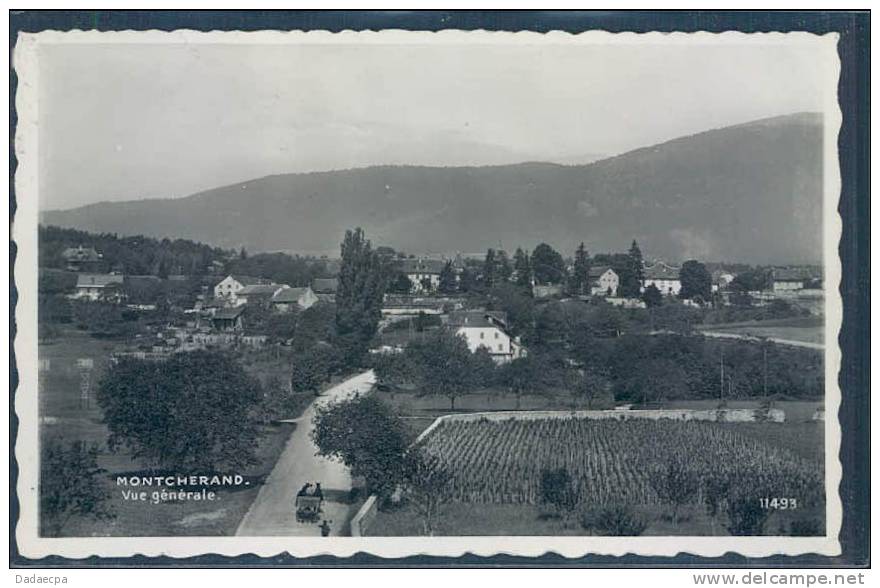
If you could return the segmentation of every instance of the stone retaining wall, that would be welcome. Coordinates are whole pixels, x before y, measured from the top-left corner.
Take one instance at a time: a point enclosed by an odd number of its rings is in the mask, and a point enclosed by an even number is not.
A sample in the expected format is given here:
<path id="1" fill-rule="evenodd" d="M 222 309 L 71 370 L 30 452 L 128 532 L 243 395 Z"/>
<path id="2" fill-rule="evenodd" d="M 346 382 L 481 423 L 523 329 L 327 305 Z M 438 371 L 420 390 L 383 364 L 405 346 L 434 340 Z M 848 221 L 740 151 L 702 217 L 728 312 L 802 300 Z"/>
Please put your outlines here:
<path id="1" fill-rule="evenodd" d="M 366 531 L 377 515 L 378 500 L 376 495 L 371 495 L 364 503 L 350 523 L 350 531 L 352 537 L 360 537 L 365 536 Z"/>

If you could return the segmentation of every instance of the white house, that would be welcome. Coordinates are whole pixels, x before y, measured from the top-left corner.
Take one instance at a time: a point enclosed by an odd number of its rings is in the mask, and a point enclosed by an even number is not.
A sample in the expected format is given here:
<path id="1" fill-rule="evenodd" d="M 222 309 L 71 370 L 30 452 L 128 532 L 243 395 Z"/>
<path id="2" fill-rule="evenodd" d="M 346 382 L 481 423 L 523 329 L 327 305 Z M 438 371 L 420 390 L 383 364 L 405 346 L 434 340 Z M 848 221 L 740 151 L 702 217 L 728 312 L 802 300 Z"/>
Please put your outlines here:
<path id="1" fill-rule="evenodd" d="M 590 267 L 588 276 L 591 295 L 606 296 L 616 296 L 619 283 L 619 276 L 609 266 L 598 266 L 596 267 Z"/>
<path id="2" fill-rule="evenodd" d="M 735 278 L 735 275 L 724 270 L 717 270 L 712 273 L 712 291 L 714 292 L 727 290 L 731 283 Z"/>
<path id="3" fill-rule="evenodd" d="M 271 303 L 274 310 L 278 312 L 289 312 L 297 309 L 304 310 L 309 308 L 320 300 L 311 287 L 305 287 L 283 287 L 272 296 Z"/>
<path id="4" fill-rule="evenodd" d="M 465 338 L 469 349 L 473 354 L 481 347 L 485 348 L 496 363 L 502 364 L 527 355 L 527 351 L 520 343 L 518 338 L 510 336 L 506 330 L 506 318 L 504 313 L 480 310 L 450 312 L 448 326 L 455 330 L 456 334 Z"/>
<path id="5" fill-rule="evenodd" d="M 679 276 L 679 272 L 680 268 L 669 265 L 661 261 L 649 267 L 644 268 L 642 287 L 643 290 L 653 285 L 664 295 L 678 295 L 681 289 L 681 284 Z"/>
<path id="6" fill-rule="evenodd" d="M 415 293 L 419 293 L 427 291 L 434 291 L 439 287 L 440 279 L 440 274 L 446 264 L 444 260 L 426 259 L 404 259 L 399 262 L 398 269 L 407 276 L 411 283 L 411 291 Z"/>
<path id="7" fill-rule="evenodd" d="M 239 291 L 245 287 L 251 285 L 266 285 L 270 283 L 270 280 L 248 276 L 230 274 L 214 286 L 214 297 L 217 299 L 225 299 L 230 302 L 235 303 L 236 296 Z"/>
<path id="8" fill-rule="evenodd" d="M 120 274 L 78 274 L 77 279 L 76 290 L 72 297 L 78 299 L 95 301 L 102 300 L 117 302 L 121 302 L 124 298 L 123 286 L 124 284 L 124 276 Z"/>

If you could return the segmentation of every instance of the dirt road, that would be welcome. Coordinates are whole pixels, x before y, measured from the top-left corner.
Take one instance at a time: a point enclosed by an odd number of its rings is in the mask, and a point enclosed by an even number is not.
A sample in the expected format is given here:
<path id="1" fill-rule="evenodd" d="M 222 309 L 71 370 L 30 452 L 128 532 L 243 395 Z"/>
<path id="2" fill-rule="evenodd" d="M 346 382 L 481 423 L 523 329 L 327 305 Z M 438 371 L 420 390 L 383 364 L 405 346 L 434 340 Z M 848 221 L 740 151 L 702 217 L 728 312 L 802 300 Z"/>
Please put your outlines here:
<path id="1" fill-rule="evenodd" d="M 350 505 L 343 502 L 351 487 L 349 470 L 343 464 L 316 456 L 317 449 L 309 437 L 313 427 L 312 421 L 316 406 L 352 396 L 357 392 L 363 394 L 371 388 L 374 378 L 373 371 L 367 371 L 345 381 L 326 391 L 305 410 L 278 461 L 236 531 L 237 536 L 320 536 L 320 531 L 316 523 L 298 523 L 295 518 L 294 502 L 297 491 L 307 482 L 320 482 L 325 495 L 322 519 L 332 520 L 331 535 L 347 534 L 348 530 L 344 526 L 349 517 Z"/>
<path id="2" fill-rule="evenodd" d="M 782 345 L 812 349 L 817 350 L 825 350 L 824 344 L 771 337 L 764 337 L 763 339 Z M 747 334 L 731 333 L 721 332 L 701 331 L 701 334 L 709 337 L 718 338 L 737 339 L 751 341 L 758 341 L 762 338 Z"/>

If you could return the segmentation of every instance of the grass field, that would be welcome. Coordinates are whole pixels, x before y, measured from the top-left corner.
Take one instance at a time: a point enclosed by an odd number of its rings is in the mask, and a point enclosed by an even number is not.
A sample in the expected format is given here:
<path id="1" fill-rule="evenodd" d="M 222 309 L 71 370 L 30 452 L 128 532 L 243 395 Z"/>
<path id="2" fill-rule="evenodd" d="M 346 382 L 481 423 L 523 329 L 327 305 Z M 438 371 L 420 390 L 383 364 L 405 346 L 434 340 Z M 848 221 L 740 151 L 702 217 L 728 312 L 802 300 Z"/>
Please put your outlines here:
<path id="1" fill-rule="evenodd" d="M 231 535 L 257 494 L 261 481 L 271 471 L 295 424 L 269 425 L 263 427 L 263 436 L 257 452 L 258 464 L 241 472 L 249 483 L 246 488 L 218 492 L 220 500 L 215 502 L 199 502 L 165 503 L 157 505 L 125 501 L 115 483 L 115 474 L 143 472 L 144 467 L 123 450 L 113 453 L 106 451 L 107 428 L 101 421 L 102 415 L 94 400 L 94 391 L 108 363 L 108 357 L 117 344 L 95 339 L 80 331 L 66 331 L 53 343 L 39 346 L 39 357 L 47 368 L 40 373 L 39 401 L 41 426 L 40 431 L 42 440 L 52 437 L 96 443 L 103 448 L 98 464 L 108 471 L 105 482 L 116 518 L 111 521 L 74 520 L 62 531 L 65 536 L 108 536 Z M 81 398 L 81 377 L 77 359 L 93 359 L 94 367 L 90 376 L 92 396 L 87 402 Z"/>
<path id="2" fill-rule="evenodd" d="M 757 337 L 764 337 L 798 341 L 809 343 L 824 343 L 824 321 L 819 317 L 810 316 L 785 319 L 736 323 L 712 324 L 701 325 L 699 329 L 703 331 L 734 334 Z"/>
<path id="3" fill-rule="evenodd" d="M 601 505 L 623 503 L 631 507 L 647 524 L 645 535 L 726 535 L 723 514 L 711 518 L 699 504 L 699 494 L 683 509 L 684 516 L 674 523 L 668 515 L 671 509 L 654 491 L 650 479 L 652 469 L 672 457 L 681 458 L 701 481 L 722 475 L 736 481 L 745 493 L 798 496 L 799 510 L 773 512 L 764 529 L 764 534 L 786 534 L 793 521 L 821 522 L 824 518 L 823 462 L 823 424 L 811 422 L 769 423 L 692 423 L 642 421 L 608 422 L 560 420 L 548 421 L 459 422 L 443 424 L 428 436 L 426 446 L 453 474 L 448 500 L 434 533 L 442 535 L 580 535 L 594 533 L 579 524 L 579 512 Z M 549 509 L 541 504 L 539 480 L 542 469 L 562 466 L 571 472 L 581 500 L 578 512 L 565 521 L 547 516 Z M 422 533 L 419 517 L 406 506 L 380 513 L 368 534 L 393 536 Z"/>
<path id="4" fill-rule="evenodd" d="M 442 515 L 435 530 L 436 536 L 580 536 L 596 534 L 580 525 L 579 516 L 566 520 L 549 516 L 546 508 L 530 505 L 490 504 L 469 504 L 456 503 L 443 506 Z M 642 536 L 711 536 L 726 535 L 725 530 L 700 507 L 688 507 L 682 510 L 681 520 L 674 524 L 664 516 L 669 510 L 654 507 L 635 508 L 638 515 L 649 522 Z M 368 531 L 368 536 L 420 536 L 423 532 L 420 521 L 411 509 L 403 507 L 380 512 Z M 817 509 L 796 514 L 782 512 L 772 515 L 765 530 L 768 535 L 783 535 L 793 521 L 815 519 L 824 515 Z"/>

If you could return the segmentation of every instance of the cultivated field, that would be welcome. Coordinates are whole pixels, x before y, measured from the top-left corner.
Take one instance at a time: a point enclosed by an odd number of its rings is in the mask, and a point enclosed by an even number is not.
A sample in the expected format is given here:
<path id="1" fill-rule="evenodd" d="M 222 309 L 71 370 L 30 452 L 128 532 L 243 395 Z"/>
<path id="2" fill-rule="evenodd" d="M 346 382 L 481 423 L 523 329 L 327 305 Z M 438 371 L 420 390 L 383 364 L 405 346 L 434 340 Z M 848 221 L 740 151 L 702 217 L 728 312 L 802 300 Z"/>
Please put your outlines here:
<path id="1" fill-rule="evenodd" d="M 788 425 L 632 420 L 549 419 L 545 420 L 449 421 L 442 423 L 422 441 L 452 475 L 446 492 L 449 502 L 437 530 L 443 534 L 568 534 L 585 532 L 542 517 L 541 470 L 566 467 L 571 477 L 580 510 L 609 505 L 626 505 L 648 522 L 647 534 L 725 534 L 719 518 L 708 517 L 702 503 L 710 483 L 727 482 L 736 494 L 758 500 L 764 497 L 790 497 L 798 500 L 798 510 L 775 514 L 765 533 L 783 532 L 792 521 L 803 518 L 824 519 L 824 469 L 820 451 L 791 451 L 783 431 Z M 658 495 L 653 483 L 673 461 L 689 471 L 698 482 L 698 490 L 682 507 L 683 518 L 674 525 L 667 517 L 673 506 Z M 412 514 L 404 510 L 381 515 L 370 533 L 392 535 L 416 531 Z M 821 429 L 818 423 L 796 423 L 789 428 L 798 435 L 808 435 L 821 445 Z M 763 439 L 762 434 L 772 427 L 785 442 L 779 443 Z"/>
<path id="2" fill-rule="evenodd" d="M 673 459 L 681 463 L 701 480 L 718 475 L 736 480 L 754 489 L 756 496 L 797 496 L 806 504 L 815 504 L 821 499 L 823 482 L 821 463 L 811 463 L 790 452 L 763 444 L 739 434 L 730 426 L 715 423 L 636 420 L 621 421 L 578 419 L 547 419 L 506 421 L 444 422 L 426 438 L 425 447 L 453 472 L 453 481 L 449 491 L 453 500 L 467 502 L 540 504 L 540 479 L 542 469 L 566 467 L 571 474 L 581 499 L 592 504 L 624 503 L 634 505 L 661 504 L 661 500 L 652 488 L 649 479 L 657 469 Z"/>

